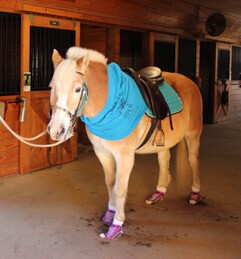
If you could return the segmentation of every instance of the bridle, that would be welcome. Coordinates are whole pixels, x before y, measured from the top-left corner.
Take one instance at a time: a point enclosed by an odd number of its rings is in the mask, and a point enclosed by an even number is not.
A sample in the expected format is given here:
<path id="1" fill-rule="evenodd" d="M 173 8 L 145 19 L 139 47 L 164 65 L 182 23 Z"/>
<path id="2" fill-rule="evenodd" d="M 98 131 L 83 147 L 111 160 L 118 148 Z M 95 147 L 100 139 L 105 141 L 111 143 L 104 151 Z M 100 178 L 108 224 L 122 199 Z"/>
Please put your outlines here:
<path id="1" fill-rule="evenodd" d="M 55 108 L 63 111 L 68 114 L 68 115 L 70 118 L 70 125 L 67 132 L 69 132 L 72 127 L 72 129 L 74 128 L 76 123 L 76 119 L 83 109 L 88 100 L 88 95 L 87 82 L 84 77 L 85 76 L 82 72 L 78 71 L 75 72 L 79 74 L 82 76 L 83 81 L 80 98 L 77 106 L 74 113 L 72 113 L 67 109 L 57 105 L 50 105 L 50 119 L 52 115 L 52 110 Z"/>

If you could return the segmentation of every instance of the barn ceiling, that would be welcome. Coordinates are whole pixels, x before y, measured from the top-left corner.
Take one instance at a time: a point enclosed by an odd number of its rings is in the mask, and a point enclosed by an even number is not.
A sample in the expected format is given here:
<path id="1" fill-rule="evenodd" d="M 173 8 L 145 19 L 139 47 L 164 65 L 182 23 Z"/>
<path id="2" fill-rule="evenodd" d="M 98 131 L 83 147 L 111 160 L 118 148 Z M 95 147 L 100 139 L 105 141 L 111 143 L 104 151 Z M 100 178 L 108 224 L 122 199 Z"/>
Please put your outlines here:
<path id="1" fill-rule="evenodd" d="M 214 9 L 214 10 L 225 14 L 226 13 L 236 17 L 237 19 L 241 20 L 241 1 L 239 0 L 185 0 L 185 2 L 189 2 L 187 3 L 198 5 L 196 6 L 207 8 Z"/>

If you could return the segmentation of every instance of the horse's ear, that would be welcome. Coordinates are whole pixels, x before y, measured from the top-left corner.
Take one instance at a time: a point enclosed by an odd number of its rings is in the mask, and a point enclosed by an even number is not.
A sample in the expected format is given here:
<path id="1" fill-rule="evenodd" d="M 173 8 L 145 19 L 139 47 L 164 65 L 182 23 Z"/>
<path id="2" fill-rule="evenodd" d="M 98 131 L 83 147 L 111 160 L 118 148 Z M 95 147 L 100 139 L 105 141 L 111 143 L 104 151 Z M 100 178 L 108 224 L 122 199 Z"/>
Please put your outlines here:
<path id="1" fill-rule="evenodd" d="M 56 68 L 63 59 L 59 53 L 56 49 L 54 49 L 52 55 L 52 61 L 54 65 L 54 68 Z"/>
<path id="2" fill-rule="evenodd" d="M 78 60 L 77 59 L 77 64 L 78 70 L 84 74 L 85 74 L 86 69 L 89 64 L 89 55 L 87 52 L 86 55 L 82 58 Z"/>

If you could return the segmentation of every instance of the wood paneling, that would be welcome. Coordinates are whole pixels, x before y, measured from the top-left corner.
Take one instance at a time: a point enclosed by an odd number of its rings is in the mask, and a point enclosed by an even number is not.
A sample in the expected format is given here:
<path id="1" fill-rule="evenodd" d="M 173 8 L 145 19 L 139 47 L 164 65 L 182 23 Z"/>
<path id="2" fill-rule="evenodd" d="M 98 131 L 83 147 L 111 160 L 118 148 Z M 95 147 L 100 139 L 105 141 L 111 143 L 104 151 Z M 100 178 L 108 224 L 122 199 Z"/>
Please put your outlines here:
<path id="1" fill-rule="evenodd" d="M 152 32 L 144 32 L 142 35 L 142 67 L 148 66 L 152 66 L 154 63 L 154 33 Z"/>
<path id="2" fill-rule="evenodd" d="M 117 27 L 107 28 L 107 52 L 108 62 L 114 62 L 119 63 L 120 51 L 120 29 Z"/>
<path id="3" fill-rule="evenodd" d="M 124 26 L 174 34 L 190 35 L 199 34 L 206 38 L 223 41 L 241 43 L 241 20 L 240 15 L 233 15 L 232 12 L 237 13 L 238 8 L 232 8 L 231 3 L 236 1 L 219 1 L 216 5 L 209 1 L 204 2 L 188 0 L 186 1 L 171 0 L 173 1 L 162 0 L 158 1 L 152 0 L 141 0 L 143 1 L 131 0 L 128 1 L 116 0 L 111 1 L 107 0 L 98 1 L 100 0 L 46 0 L 42 1 L 32 0 L 11 0 L 13 1 L 0 0 L 2 10 L 12 10 L 22 12 L 38 13 L 62 17 L 66 17 L 87 21 Z M 221 9 L 227 20 L 227 27 L 224 33 L 218 37 L 213 38 L 207 35 L 205 28 L 205 21 L 209 15 L 220 11 Z M 207 9 L 206 5 L 212 7 Z"/>
<path id="4" fill-rule="evenodd" d="M 18 173 L 19 169 L 19 142 L 0 122 L 0 176 L 8 175 L 9 174 Z M 12 129 L 17 133 L 19 133 L 19 120 L 18 122 L 19 114 L 19 106 L 14 103 L 9 103 L 9 101 L 13 101 L 15 99 L 10 99 L 2 98 L 1 96 L 0 100 L 4 99 L 7 103 L 7 107 L 5 115 L 5 120 Z"/>
<path id="5" fill-rule="evenodd" d="M 147 0 L 142 2 L 134 0 L 126 1 L 117 1 L 119 0 L 111 1 L 105 0 L 101 1 L 95 0 L 89 1 L 77 0 L 71 4 L 71 2 L 57 1 L 48 1 L 48 5 L 46 2 L 32 1 L 27 1 L 25 0 L 21 6 L 20 11 L 27 11 L 33 13 L 43 13 L 45 14 L 69 17 L 86 21 L 92 21 L 131 27 L 145 29 L 147 29 L 172 33 L 182 32 L 183 30 L 195 32 L 197 26 L 198 25 L 192 22 L 195 16 L 195 11 L 196 7 L 192 5 L 183 3 L 181 5 L 177 0 L 172 3 L 167 3 L 163 1 L 160 3 L 154 0 L 150 1 Z M 181 8 L 182 12 L 177 9 L 177 6 Z"/>
<path id="6" fill-rule="evenodd" d="M 87 48 L 99 51 L 101 53 L 106 56 L 107 56 L 107 28 L 88 25 L 81 24 L 81 37 L 80 35 L 81 42 L 81 47 Z"/>

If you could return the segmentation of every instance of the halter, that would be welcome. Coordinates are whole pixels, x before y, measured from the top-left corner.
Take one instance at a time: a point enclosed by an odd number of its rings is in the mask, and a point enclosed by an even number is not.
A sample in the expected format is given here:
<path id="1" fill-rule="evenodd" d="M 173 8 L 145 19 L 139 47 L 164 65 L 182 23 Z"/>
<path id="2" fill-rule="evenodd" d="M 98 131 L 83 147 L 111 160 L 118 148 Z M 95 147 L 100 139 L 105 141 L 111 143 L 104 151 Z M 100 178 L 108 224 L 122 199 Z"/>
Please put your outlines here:
<path id="1" fill-rule="evenodd" d="M 75 72 L 81 75 L 83 79 L 83 83 L 82 87 L 81 94 L 77 107 L 73 115 L 69 110 L 68 110 L 60 106 L 56 105 L 51 105 L 50 108 L 50 118 L 52 114 L 52 109 L 54 108 L 59 109 L 67 113 L 70 118 L 71 123 L 70 127 L 74 127 L 76 119 L 83 109 L 88 100 L 88 95 L 87 82 L 88 81 L 84 80 L 84 74 L 78 71 Z M 82 104 L 81 102 L 82 99 Z"/>

